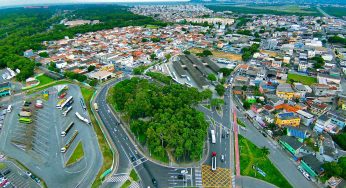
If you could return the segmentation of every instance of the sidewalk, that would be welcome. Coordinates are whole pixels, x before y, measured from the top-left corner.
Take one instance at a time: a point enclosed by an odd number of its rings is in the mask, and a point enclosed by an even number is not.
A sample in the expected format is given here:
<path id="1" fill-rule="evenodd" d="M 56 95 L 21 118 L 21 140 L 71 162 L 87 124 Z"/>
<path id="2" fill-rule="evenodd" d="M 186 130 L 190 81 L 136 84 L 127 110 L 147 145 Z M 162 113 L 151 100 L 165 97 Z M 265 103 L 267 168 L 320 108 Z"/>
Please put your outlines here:
<path id="1" fill-rule="evenodd" d="M 247 176 L 241 176 L 241 177 L 236 179 L 236 187 L 247 188 L 252 188 L 256 187 L 265 188 L 278 188 L 274 185 L 269 183 L 262 180 Z"/>

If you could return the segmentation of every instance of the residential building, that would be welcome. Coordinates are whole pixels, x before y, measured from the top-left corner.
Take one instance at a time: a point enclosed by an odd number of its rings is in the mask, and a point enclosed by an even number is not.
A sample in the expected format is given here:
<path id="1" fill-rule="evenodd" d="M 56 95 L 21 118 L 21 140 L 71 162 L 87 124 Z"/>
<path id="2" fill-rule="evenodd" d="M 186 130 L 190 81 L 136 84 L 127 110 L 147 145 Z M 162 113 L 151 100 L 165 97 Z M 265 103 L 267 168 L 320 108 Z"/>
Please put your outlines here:
<path id="1" fill-rule="evenodd" d="M 297 157 L 299 154 L 300 150 L 303 146 L 304 145 L 295 138 L 290 136 L 283 135 L 285 136 L 281 136 L 279 140 L 280 145 L 285 149 L 291 154 L 295 157 Z"/>
<path id="2" fill-rule="evenodd" d="M 304 170 L 309 174 L 311 178 L 315 178 L 323 173 L 324 171 L 322 167 L 323 162 L 322 164 L 313 154 L 311 154 L 303 156 L 301 161 L 300 165 L 302 168 Z"/>
<path id="3" fill-rule="evenodd" d="M 314 115 L 311 114 L 307 112 L 302 110 L 299 110 L 296 112 L 301 119 L 301 123 L 306 126 L 308 126 L 312 124 L 314 120 Z"/>
<path id="4" fill-rule="evenodd" d="M 300 117 L 294 113 L 292 112 L 286 112 L 284 113 L 280 113 L 276 115 L 275 124 L 281 127 L 284 126 L 299 126 L 300 124 Z"/>
<path id="5" fill-rule="evenodd" d="M 291 100 L 294 96 L 294 92 L 290 84 L 284 83 L 280 84 L 279 84 L 276 90 L 276 95 L 281 98 Z"/>

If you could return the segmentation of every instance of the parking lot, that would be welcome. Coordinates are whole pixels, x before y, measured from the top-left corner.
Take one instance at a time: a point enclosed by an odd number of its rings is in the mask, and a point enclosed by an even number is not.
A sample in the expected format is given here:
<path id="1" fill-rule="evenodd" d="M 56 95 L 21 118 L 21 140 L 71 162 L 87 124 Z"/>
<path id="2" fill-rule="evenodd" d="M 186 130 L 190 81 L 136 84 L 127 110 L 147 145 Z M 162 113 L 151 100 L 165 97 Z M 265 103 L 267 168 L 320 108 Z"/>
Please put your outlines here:
<path id="1" fill-rule="evenodd" d="M 68 113 L 66 117 L 62 114 L 63 110 L 55 108 L 59 100 L 57 90 L 59 87 L 55 86 L 46 90 L 50 93 L 47 101 L 43 100 L 43 108 L 39 109 L 35 108 L 36 99 L 42 99 L 43 96 L 41 92 L 35 95 L 27 96 L 20 101 L 13 104 L 13 111 L 5 115 L 3 130 L 1 133 L 0 142 L 4 142 L 0 146 L 4 153 L 20 161 L 35 174 L 46 181 L 48 187 L 60 187 L 62 180 L 67 187 L 74 187 L 83 180 L 87 181 L 91 181 L 102 163 L 102 159 L 96 139 L 96 136 L 91 126 L 77 118 L 75 114 L 77 111 L 82 116 L 89 119 L 87 112 L 82 107 L 80 103 L 82 96 L 79 87 L 75 85 L 69 85 L 67 92 L 66 97 L 73 96 L 72 110 Z M 82 160 L 68 167 L 65 165 L 80 141 L 83 143 L 84 156 Z M 20 123 L 18 114 L 23 110 L 24 101 L 29 101 L 32 103 L 24 108 L 30 108 L 32 124 Z M 71 138 L 75 130 L 78 130 L 78 134 L 69 146 L 66 152 L 62 153 L 61 148 L 66 145 Z M 61 132 L 73 121 L 74 125 L 65 137 L 61 137 Z"/>
<path id="2" fill-rule="evenodd" d="M 7 179 L 10 184 L 7 188 L 16 187 L 20 188 L 25 187 L 35 188 L 40 186 L 35 182 L 35 181 L 28 176 L 26 175 L 25 171 L 19 168 L 16 164 L 11 161 L 6 161 L 8 160 L 1 162 L 4 166 L 4 168 L 0 170 L 1 174 L 2 175 Z"/>

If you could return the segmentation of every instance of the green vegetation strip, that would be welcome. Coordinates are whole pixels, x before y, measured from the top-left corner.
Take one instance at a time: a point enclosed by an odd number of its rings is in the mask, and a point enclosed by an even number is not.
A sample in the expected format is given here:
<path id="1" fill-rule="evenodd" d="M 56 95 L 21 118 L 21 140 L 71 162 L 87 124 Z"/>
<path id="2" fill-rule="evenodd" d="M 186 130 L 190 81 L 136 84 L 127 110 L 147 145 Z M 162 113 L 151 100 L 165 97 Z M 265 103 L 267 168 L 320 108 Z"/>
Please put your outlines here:
<path id="1" fill-rule="evenodd" d="M 80 141 L 75 149 L 72 154 L 68 161 L 67 160 L 66 166 L 72 165 L 73 164 L 79 161 L 84 157 L 84 153 L 83 146 L 82 142 Z"/>
<path id="2" fill-rule="evenodd" d="M 131 185 L 131 181 L 130 180 L 126 180 L 122 186 L 120 187 L 123 188 L 127 188 Z"/>
<path id="3" fill-rule="evenodd" d="M 130 173 L 130 178 L 131 176 L 132 180 L 137 182 L 138 180 L 139 182 L 139 178 L 135 170 L 133 168 Z"/>
<path id="4" fill-rule="evenodd" d="M 0 170 L 4 169 L 5 167 L 6 169 L 6 164 L 4 163 L 0 163 Z"/>
<path id="5" fill-rule="evenodd" d="M 94 129 L 96 133 L 98 142 L 102 153 L 103 159 L 103 163 L 101 168 L 97 175 L 95 180 L 92 185 L 92 188 L 95 188 L 100 187 L 101 183 L 102 185 L 102 181 L 99 177 L 103 174 L 102 173 L 111 168 L 113 160 L 113 154 L 105 138 L 104 137 L 101 129 L 100 126 L 93 115 L 91 111 L 89 100 L 90 101 L 95 90 L 91 88 L 81 87 L 81 91 L 85 102 L 86 104 L 89 115 Z"/>
<path id="6" fill-rule="evenodd" d="M 27 94 L 32 94 L 36 92 L 41 91 L 48 88 L 56 85 L 65 84 L 71 84 L 72 82 L 68 80 L 61 80 L 57 81 L 51 82 L 50 83 L 36 87 L 31 88 L 26 90 L 23 90 L 27 92 Z"/>
<path id="7" fill-rule="evenodd" d="M 294 82 L 299 82 L 305 85 L 309 85 L 309 86 L 315 83 L 317 83 L 317 78 L 308 76 L 304 76 L 302 75 L 289 73 L 287 78 L 287 82 L 290 83 L 293 81 Z"/>
<path id="8" fill-rule="evenodd" d="M 268 148 L 259 148 L 248 140 L 243 137 L 239 135 L 240 160 L 241 175 L 254 177 L 265 181 L 275 185 L 281 188 L 293 188 L 289 183 L 270 161 L 267 156 L 269 153 Z M 266 173 L 265 177 L 263 176 L 254 169 L 253 168 L 253 164 L 259 168 Z"/>
<path id="9" fill-rule="evenodd" d="M 239 126 L 246 127 L 245 123 L 238 118 L 237 119 L 237 123 Z"/>

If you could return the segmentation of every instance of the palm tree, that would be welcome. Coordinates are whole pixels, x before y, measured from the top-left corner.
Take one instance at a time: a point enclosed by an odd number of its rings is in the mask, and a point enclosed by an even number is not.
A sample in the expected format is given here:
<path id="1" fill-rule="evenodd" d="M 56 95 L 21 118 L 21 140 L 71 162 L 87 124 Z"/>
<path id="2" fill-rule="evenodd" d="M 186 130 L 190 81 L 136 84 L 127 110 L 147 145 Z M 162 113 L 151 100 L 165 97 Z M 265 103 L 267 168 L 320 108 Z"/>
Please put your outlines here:
<path id="1" fill-rule="evenodd" d="M 270 151 L 269 152 L 269 148 L 268 148 L 264 146 L 264 147 L 261 148 L 261 152 L 265 155 L 267 155 L 265 156 L 269 155 Z"/>

